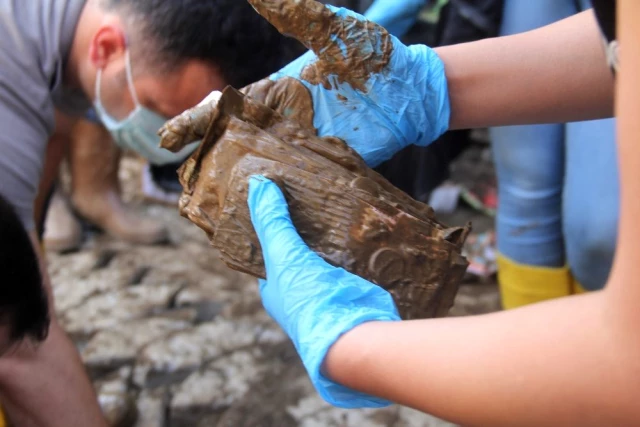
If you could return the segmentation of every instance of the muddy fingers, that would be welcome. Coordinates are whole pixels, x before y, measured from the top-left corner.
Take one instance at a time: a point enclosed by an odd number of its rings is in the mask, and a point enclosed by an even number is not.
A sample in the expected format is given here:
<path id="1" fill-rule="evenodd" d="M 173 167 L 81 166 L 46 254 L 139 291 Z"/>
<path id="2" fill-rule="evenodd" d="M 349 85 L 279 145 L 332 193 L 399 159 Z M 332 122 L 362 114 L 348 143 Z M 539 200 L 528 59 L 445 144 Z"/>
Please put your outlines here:
<path id="1" fill-rule="evenodd" d="M 391 36 L 381 27 L 346 9 L 329 8 L 313 0 L 247 0 L 255 9 L 281 32 L 296 38 L 314 52 L 318 56 L 300 71 L 298 79 L 329 90 L 344 83 L 363 93 L 368 91 L 367 84 L 373 74 L 380 73 L 388 65 L 393 47 Z M 276 74 L 275 82 L 268 80 L 254 84 L 246 89 L 249 95 L 309 128 L 313 127 L 314 111 L 309 91 L 295 78 L 282 79 Z M 204 136 L 215 109 L 216 102 L 209 102 L 196 107 L 167 122 L 160 131 L 162 147 L 175 152 Z"/>
<path id="2" fill-rule="evenodd" d="M 248 0 L 255 10 L 272 24 L 283 34 L 295 38 L 317 54 L 330 42 L 332 20 L 337 19 L 331 11 L 319 2 L 311 0 Z"/>
<path id="3" fill-rule="evenodd" d="M 290 77 L 285 77 L 275 81 L 266 79 L 251 85 L 245 88 L 241 91 L 256 101 L 265 105 L 281 114 L 288 119 L 298 122 L 302 126 L 306 128 L 315 130 L 313 123 L 314 112 L 313 103 L 310 92 L 301 82 L 294 78 Z"/>
<path id="4" fill-rule="evenodd" d="M 174 152 L 178 152 L 189 144 L 203 138 L 210 122 L 217 102 L 210 102 L 198 106 L 188 110 L 176 117 L 166 123 L 158 132 L 161 138 L 161 147 Z"/>
<path id="5" fill-rule="evenodd" d="M 305 68 L 300 77 L 310 83 L 316 85 L 320 85 L 329 90 L 337 84 L 348 83 L 355 89 L 363 92 L 367 91 L 366 84 L 373 74 L 380 73 L 388 65 L 393 47 L 392 38 L 385 29 L 346 9 L 329 8 L 313 0 L 248 0 L 256 10 L 282 33 L 296 38 L 316 54 L 319 59 Z"/>

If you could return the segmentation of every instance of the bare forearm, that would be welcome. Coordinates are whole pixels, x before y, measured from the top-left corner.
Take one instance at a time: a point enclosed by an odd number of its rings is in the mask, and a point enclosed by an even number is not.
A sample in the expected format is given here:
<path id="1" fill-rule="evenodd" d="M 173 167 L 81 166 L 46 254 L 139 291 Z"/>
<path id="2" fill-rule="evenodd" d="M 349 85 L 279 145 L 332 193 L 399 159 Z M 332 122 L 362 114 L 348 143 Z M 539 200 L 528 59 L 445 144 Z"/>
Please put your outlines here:
<path id="1" fill-rule="evenodd" d="M 620 0 L 618 10 L 620 53 L 620 70 L 618 76 L 616 107 L 618 120 L 618 152 L 620 172 L 621 192 L 620 222 L 615 273 L 619 272 L 620 277 L 628 279 L 617 282 L 625 288 L 620 294 L 622 303 L 637 302 L 640 297 L 640 287 L 627 284 L 629 278 L 638 277 L 638 244 L 640 237 L 640 224 L 638 220 L 640 213 L 640 107 L 640 46 L 640 28 L 637 23 L 640 18 L 640 3 L 636 0 Z"/>
<path id="2" fill-rule="evenodd" d="M 605 294 L 601 293 L 542 304 L 524 309 L 479 317 L 388 323 L 371 323 L 363 325 L 344 335 L 329 351 L 325 367 L 329 377 L 352 388 L 392 400 L 464 425 L 521 426 L 562 425 L 637 425 L 640 421 L 635 401 L 640 389 L 637 374 L 640 367 L 638 353 L 630 351 L 631 345 L 611 329 Z"/>
<path id="3" fill-rule="evenodd" d="M 14 351 L 0 358 L 0 393 L 9 417 L 15 425 L 23 426 L 56 427 L 106 427 L 106 422 L 97 401 L 96 396 L 76 349 L 55 319 L 52 292 L 45 262 L 35 233 L 30 233 L 42 267 L 44 284 L 49 298 L 52 321 L 47 339 L 36 345 L 25 343 L 18 345 Z"/>
<path id="4" fill-rule="evenodd" d="M 588 11 L 560 22 L 528 33 L 439 48 L 437 52 L 445 64 L 452 108 L 451 129 L 519 124 L 567 122 L 608 117 L 613 114 L 614 80 L 607 66 L 601 38 L 593 12 Z"/>

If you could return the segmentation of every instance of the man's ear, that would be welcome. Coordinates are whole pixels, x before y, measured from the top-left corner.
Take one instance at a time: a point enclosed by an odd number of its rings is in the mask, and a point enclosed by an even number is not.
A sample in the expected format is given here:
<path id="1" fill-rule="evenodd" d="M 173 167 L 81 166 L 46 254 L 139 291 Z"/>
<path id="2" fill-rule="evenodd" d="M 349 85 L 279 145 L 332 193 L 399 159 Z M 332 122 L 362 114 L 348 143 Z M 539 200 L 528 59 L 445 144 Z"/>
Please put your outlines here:
<path id="1" fill-rule="evenodd" d="M 126 41 L 124 33 L 121 28 L 115 25 L 102 25 L 95 34 L 90 44 L 89 55 L 90 60 L 96 68 L 101 69 L 105 67 L 110 62 L 122 57 L 126 50 Z"/>

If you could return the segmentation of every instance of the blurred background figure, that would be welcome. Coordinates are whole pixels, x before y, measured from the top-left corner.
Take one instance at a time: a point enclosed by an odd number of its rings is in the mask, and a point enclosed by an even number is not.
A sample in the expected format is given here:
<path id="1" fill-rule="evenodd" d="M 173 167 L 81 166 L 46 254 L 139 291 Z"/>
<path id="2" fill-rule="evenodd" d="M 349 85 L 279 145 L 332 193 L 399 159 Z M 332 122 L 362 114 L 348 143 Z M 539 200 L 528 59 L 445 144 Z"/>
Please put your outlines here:
<path id="1" fill-rule="evenodd" d="M 81 245 L 83 236 L 83 222 L 100 229 L 114 237 L 131 243 L 144 244 L 155 244 L 165 242 L 168 236 L 166 227 L 160 222 L 135 210 L 123 202 L 118 174 L 122 152 L 109 134 L 92 112 L 77 123 L 70 134 L 67 161 L 71 179 L 70 194 L 67 196 L 59 184 L 54 191 L 44 227 L 44 241 L 48 250 L 64 252 L 77 249 Z"/>
<path id="2" fill-rule="evenodd" d="M 509 308 L 581 292 L 583 288 L 593 290 L 602 288 L 608 276 L 615 248 L 618 217 L 618 190 L 615 137 L 615 121 L 612 119 L 564 124 L 504 127 L 491 130 L 499 190 L 499 201 L 496 227 L 498 239 L 498 276 L 503 306 Z M 591 6 L 589 0 L 505 0 L 501 35 L 507 35 L 527 31 L 546 25 L 582 11 Z"/>
<path id="3" fill-rule="evenodd" d="M 94 110 L 90 110 L 86 116 L 75 125 L 67 141 L 57 141 L 58 146 L 63 145 L 68 163 L 71 181 L 69 195 L 65 193 L 59 184 L 51 196 L 45 222 L 41 225 L 47 250 L 66 252 L 78 249 L 83 241 L 83 231 L 90 227 L 97 228 L 118 239 L 135 244 L 156 244 L 165 242 L 168 238 L 168 231 L 165 224 L 124 203 L 118 178 L 119 167 L 123 152 L 115 143 L 109 132 L 101 123 Z M 266 22 L 257 27 L 255 13 L 249 5 L 229 0 L 219 0 L 215 6 L 221 11 L 218 26 L 209 36 L 217 39 L 216 63 L 219 69 L 219 85 L 213 90 L 221 90 L 228 85 L 240 88 L 259 80 L 278 70 L 304 52 L 304 48 L 296 40 L 284 37 Z M 157 165 L 147 162 L 143 169 L 141 187 L 144 198 L 150 201 L 176 205 L 182 188 L 178 180 L 177 171 L 182 162 Z"/>

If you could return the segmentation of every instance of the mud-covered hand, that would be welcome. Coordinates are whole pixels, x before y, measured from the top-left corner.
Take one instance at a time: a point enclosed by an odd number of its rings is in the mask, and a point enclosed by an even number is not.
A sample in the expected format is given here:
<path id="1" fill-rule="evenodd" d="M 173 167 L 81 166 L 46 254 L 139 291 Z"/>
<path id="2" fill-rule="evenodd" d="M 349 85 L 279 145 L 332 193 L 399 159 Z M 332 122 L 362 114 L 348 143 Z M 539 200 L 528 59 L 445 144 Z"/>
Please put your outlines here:
<path id="1" fill-rule="evenodd" d="M 427 145 L 439 137 L 449 126 L 450 108 L 444 65 L 435 52 L 426 46 L 406 46 L 380 26 L 349 10 L 326 7 L 314 0 L 248 0 L 254 8 L 280 31 L 301 41 L 310 51 L 277 73 L 244 89 L 245 93 L 305 126 L 315 128 L 320 136 L 335 136 L 344 140 L 359 153 L 370 166 L 376 166 L 410 144 Z M 163 146 L 176 150 L 196 139 L 201 138 L 206 129 L 216 101 L 189 110 L 163 127 Z"/>
<path id="2" fill-rule="evenodd" d="M 286 200 L 278 186 L 262 176 L 255 176 L 250 179 L 248 201 L 252 221 L 261 244 L 266 270 L 267 281 L 260 281 L 260 291 L 265 309 L 280 325 L 292 340 L 314 385 L 322 397 L 331 404 L 346 408 L 387 406 L 389 402 L 351 390 L 324 377 L 321 372 L 322 363 L 329 349 L 341 335 L 364 322 L 373 321 L 396 321 L 400 319 L 391 295 L 383 289 L 342 269 L 333 267 L 308 248 L 297 232 L 290 218 Z"/>

